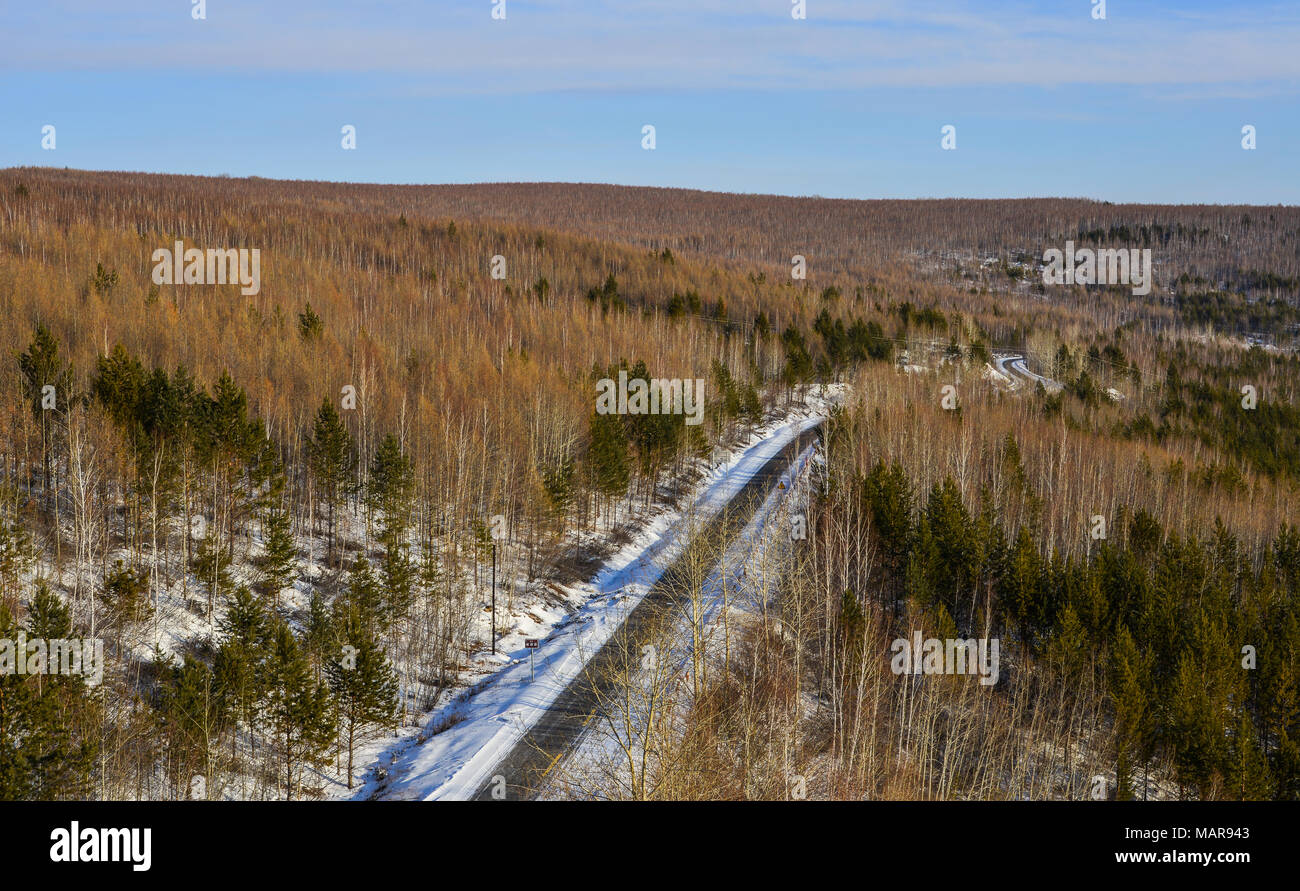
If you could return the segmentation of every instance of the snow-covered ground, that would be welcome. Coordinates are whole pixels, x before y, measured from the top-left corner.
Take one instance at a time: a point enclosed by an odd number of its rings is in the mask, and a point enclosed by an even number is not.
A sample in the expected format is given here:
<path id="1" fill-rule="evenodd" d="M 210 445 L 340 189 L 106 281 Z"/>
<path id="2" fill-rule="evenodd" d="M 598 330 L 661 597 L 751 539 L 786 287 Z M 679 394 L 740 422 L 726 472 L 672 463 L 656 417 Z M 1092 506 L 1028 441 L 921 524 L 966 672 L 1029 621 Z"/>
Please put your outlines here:
<path id="1" fill-rule="evenodd" d="M 412 731 L 404 738 L 377 741 L 360 753 L 359 763 L 376 765 L 350 793 L 340 787 L 332 793 L 339 797 L 417 799 L 469 798 L 491 775 L 490 771 L 538 719 L 616 629 L 683 549 L 688 528 L 705 522 L 730 501 L 770 458 L 824 416 L 829 405 L 843 397 L 842 387 L 832 387 L 808 399 L 806 407 L 755 431 L 744 445 L 724 457 L 701 482 L 685 509 L 664 510 L 644 525 L 630 542 L 609 558 L 593 579 L 563 593 L 583 605 L 566 616 L 562 610 L 531 608 L 529 621 L 514 622 L 497 647 L 501 668 L 422 720 L 419 732 Z M 540 638 L 533 671 L 523 642 L 527 638 Z"/>
<path id="2" fill-rule="evenodd" d="M 787 486 L 774 488 L 738 536 L 728 546 L 724 557 L 702 585 L 700 622 L 705 656 L 714 665 L 724 660 L 720 619 L 723 612 L 734 614 L 755 616 L 775 589 L 776 578 L 765 578 L 765 573 L 776 565 L 776 552 L 791 546 L 792 516 L 806 507 L 816 446 L 811 444 L 796 457 L 783 479 Z M 551 773 L 549 784 L 540 791 L 539 798 L 565 797 L 573 787 L 590 789 L 603 783 L 601 777 L 627 773 L 625 746 L 635 749 L 644 744 L 645 714 L 616 715 L 618 724 L 626 718 L 630 724 L 615 734 L 598 721 L 588 726 L 561 768 Z M 653 698 L 648 688 L 654 685 L 683 687 L 682 680 L 689 677 L 692 637 L 689 618 L 684 613 L 678 619 L 673 652 L 657 656 L 671 661 L 669 672 L 658 666 L 644 667 L 627 681 L 643 694 L 630 697 L 633 703 L 673 701 L 663 693 Z M 631 784 L 631 778 L 624 775 L 616 782 Z M 674 703 L 684 709 L 686 703 L 679 699 Z M 630 711 L 638 712 L 637 704 L 631 704 Z"/>

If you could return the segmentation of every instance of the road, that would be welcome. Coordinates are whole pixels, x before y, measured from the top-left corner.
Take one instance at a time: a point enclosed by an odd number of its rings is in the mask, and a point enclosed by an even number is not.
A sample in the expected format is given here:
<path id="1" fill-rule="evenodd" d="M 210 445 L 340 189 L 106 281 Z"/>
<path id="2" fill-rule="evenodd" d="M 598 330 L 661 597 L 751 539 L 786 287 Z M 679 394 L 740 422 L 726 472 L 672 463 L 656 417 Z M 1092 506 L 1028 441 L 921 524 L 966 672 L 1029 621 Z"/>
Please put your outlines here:
<path id="1" fill-rule="evenodd" d="M 994 363 L 999 371 L 1011 379 L 1013 388 L 1018 388 L 1020 379 L 1031 384 L 1041 383 L 1049 392 L 1061 389 L 1062 385 L 1058 382 L 1030 371 L 1026 364 L 1026 357 L 1020 354 L 994 355 Z"/>
<path id="2" fill-rule="evenodd" d="M 687 556 L 682 554 L 628 616 L 621 628 L 593 655 L 586 667 L 558 695 L 550 707 L 494 768 L 474 797 L 481 800 L 503 797 L 512 800 L 534 798 L 550 771 L 564 759 L 581 735 L 606 690 L 596 687 L 612 674 L 608 669 L 627 647 L 626 636 L 638 647 L 655 621 L 677 607 L 670 592 L 681 589 L 673 583 L 685 573 Z M 731 535 L 743 527 L 782 477 L 791 463 L 820 433 L 820 422 L 795 438 L 761 467 L 719 514 L 698 533 L 703 536 Z"/>

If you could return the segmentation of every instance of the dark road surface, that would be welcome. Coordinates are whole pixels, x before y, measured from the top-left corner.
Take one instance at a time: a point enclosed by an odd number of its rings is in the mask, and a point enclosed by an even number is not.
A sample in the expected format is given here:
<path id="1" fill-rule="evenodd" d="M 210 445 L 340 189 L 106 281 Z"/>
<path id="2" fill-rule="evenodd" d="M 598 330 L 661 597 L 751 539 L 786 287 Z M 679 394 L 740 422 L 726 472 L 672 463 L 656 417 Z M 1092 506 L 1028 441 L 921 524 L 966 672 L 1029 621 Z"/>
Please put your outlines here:
<path id="1" fill-rule="evenodd" d="M 505 778 L 505 799 L 514 800 L 533 798 L 552 769 L 564 759 L 583 731 L 606 691 L 592 684 L 612 685 L 609 669 L 627 645 L 626 637 L 631 635 L 634 651 L 639 651 L 641 637 L 648 633 L 654 621 L 676 606 L 671 591 L 681 589 L 672 582 L 685 571 L 687 558 L 684 553 L 663 575 L 628 616 L 622 627 L 595 653 L 585 669 L 566 686 L 548 710 L 493 770 L 493 775 Z M 771 458 L 698 534 L 707 537 L 732 534 L 742 529 L 774 488 L 793 460 L 820 434 L 820 421 Z M 473 797 L 477 800 L 489 800 L 501 795 L 500 785 L 490 778 Z"/>

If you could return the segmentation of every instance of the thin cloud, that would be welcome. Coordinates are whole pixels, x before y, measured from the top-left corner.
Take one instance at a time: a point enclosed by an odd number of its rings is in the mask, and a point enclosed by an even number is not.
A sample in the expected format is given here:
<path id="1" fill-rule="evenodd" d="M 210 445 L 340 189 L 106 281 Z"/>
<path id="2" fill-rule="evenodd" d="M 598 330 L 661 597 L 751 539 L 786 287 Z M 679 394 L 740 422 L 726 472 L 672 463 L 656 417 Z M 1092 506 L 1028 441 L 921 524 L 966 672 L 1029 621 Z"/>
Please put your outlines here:
<path id="1" fill-rule="evenodd" d="M 364 6 L 283 2 L 270 6 L 237 0 L 208 3 L 208 20 L 195 22 L 179 3 L 163 14 L 157 4 L 134 0 L 112 4 L 54 1 L 22 9 L 14 3 L 0 18 L 5 31 L 16 36 L 0 64 L 0 70 L 160 70 L 231 74 L 289 73 L 324 74 L 375 72 L 437 79 L 436 89 L 449 92 L 529 92 L 598 86 L 605 89 L 847 89 L 892 86 L 928 87 L 1094 84 L 1178 85 L 1300 84 L 1300 15 L 1282 6 L 1215 6 L 1218 11 L 1111 3 L 1107 22 L 1092 21 L 1089 2 L 1057 4 L 1051 14 L 1030 3 L 808 1 L 808 20 L 793 21 L 788 0 L 658 0 L 650 2 L 507 0 L 507 21 L 492 21 L 489 1 L 435 7 L 401 0 Z"/>

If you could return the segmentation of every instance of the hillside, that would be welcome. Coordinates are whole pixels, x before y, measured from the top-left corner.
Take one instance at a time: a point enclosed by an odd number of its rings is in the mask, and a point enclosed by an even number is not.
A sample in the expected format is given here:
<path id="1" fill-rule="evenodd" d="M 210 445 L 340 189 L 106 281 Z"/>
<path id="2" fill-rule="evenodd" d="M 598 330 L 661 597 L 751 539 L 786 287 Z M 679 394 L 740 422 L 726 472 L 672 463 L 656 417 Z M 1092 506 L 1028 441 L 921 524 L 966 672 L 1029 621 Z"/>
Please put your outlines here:
<path id="1" fill-rule="evenodd" d="M 495 555 L 506 616 L 537 615 L 514 636 L 553 626 L 583 603 L 575 591 L 607 557 L 684 499 L 732 449 L 819 404 L 825 384 L 847 386 L 846 406 L 831 413 L 808 546 L 783 557 L 760 599 L 783 618 L 752 612 L 716 668 L 717 683 L 682 705 L 686 730 L 655 741 L 699 769 L 659 797 L 784 797 L 792 758 L 808 766 L 817 797 L 1079 797 L 1099 770 L 1119 792 L 1210 797 L 1294 797 L 1300 793 L 1295 694 L 1300 557 L 1294 528 L 1300 479 L 1300 209 L 1283 207 L 1123 206 L 1069 199 L 1009 201 L 836 201 L 590 185 L 380 186 L 13 168 L 0 173 L 0 461 L 0 635 L 104 637 L 109 655 L 102 690 L 60 677 L 13 712 L 36 729 L 0 781 L 0 797 L 186 798 L 200 776 L 206 798 L 302 797 L 348 781 L 351 749 L 379 758 L 378 739 L 426 732 L 430 714 L 493 670 L 484 605 Z M 947 679 L 928 688 L 922 712 L 872 655 L 916 626 L 1004 637 L 1007 681 L 978 703 Z M 1067 244 L 1152 251 L 1153 287 L 1044 283 L 1044 251 Z M 626 376 L 705 382 L 699 426 L 682 414 L 601 414 L 596 380 Z M 257 250 L 257 282 L 158 283 L 156 255 L 157 251 Z M 994 356 L 1019 355 L 1061 390 L 1013 385 Z M 340 668 L 342 642 L 358 642 L 364 680 Z M 1250 643 L 1259 641 L 1258 669 L 1234 668 Z M 871 732 L 893 734 L 891 746 L 863 749 Z"/>

